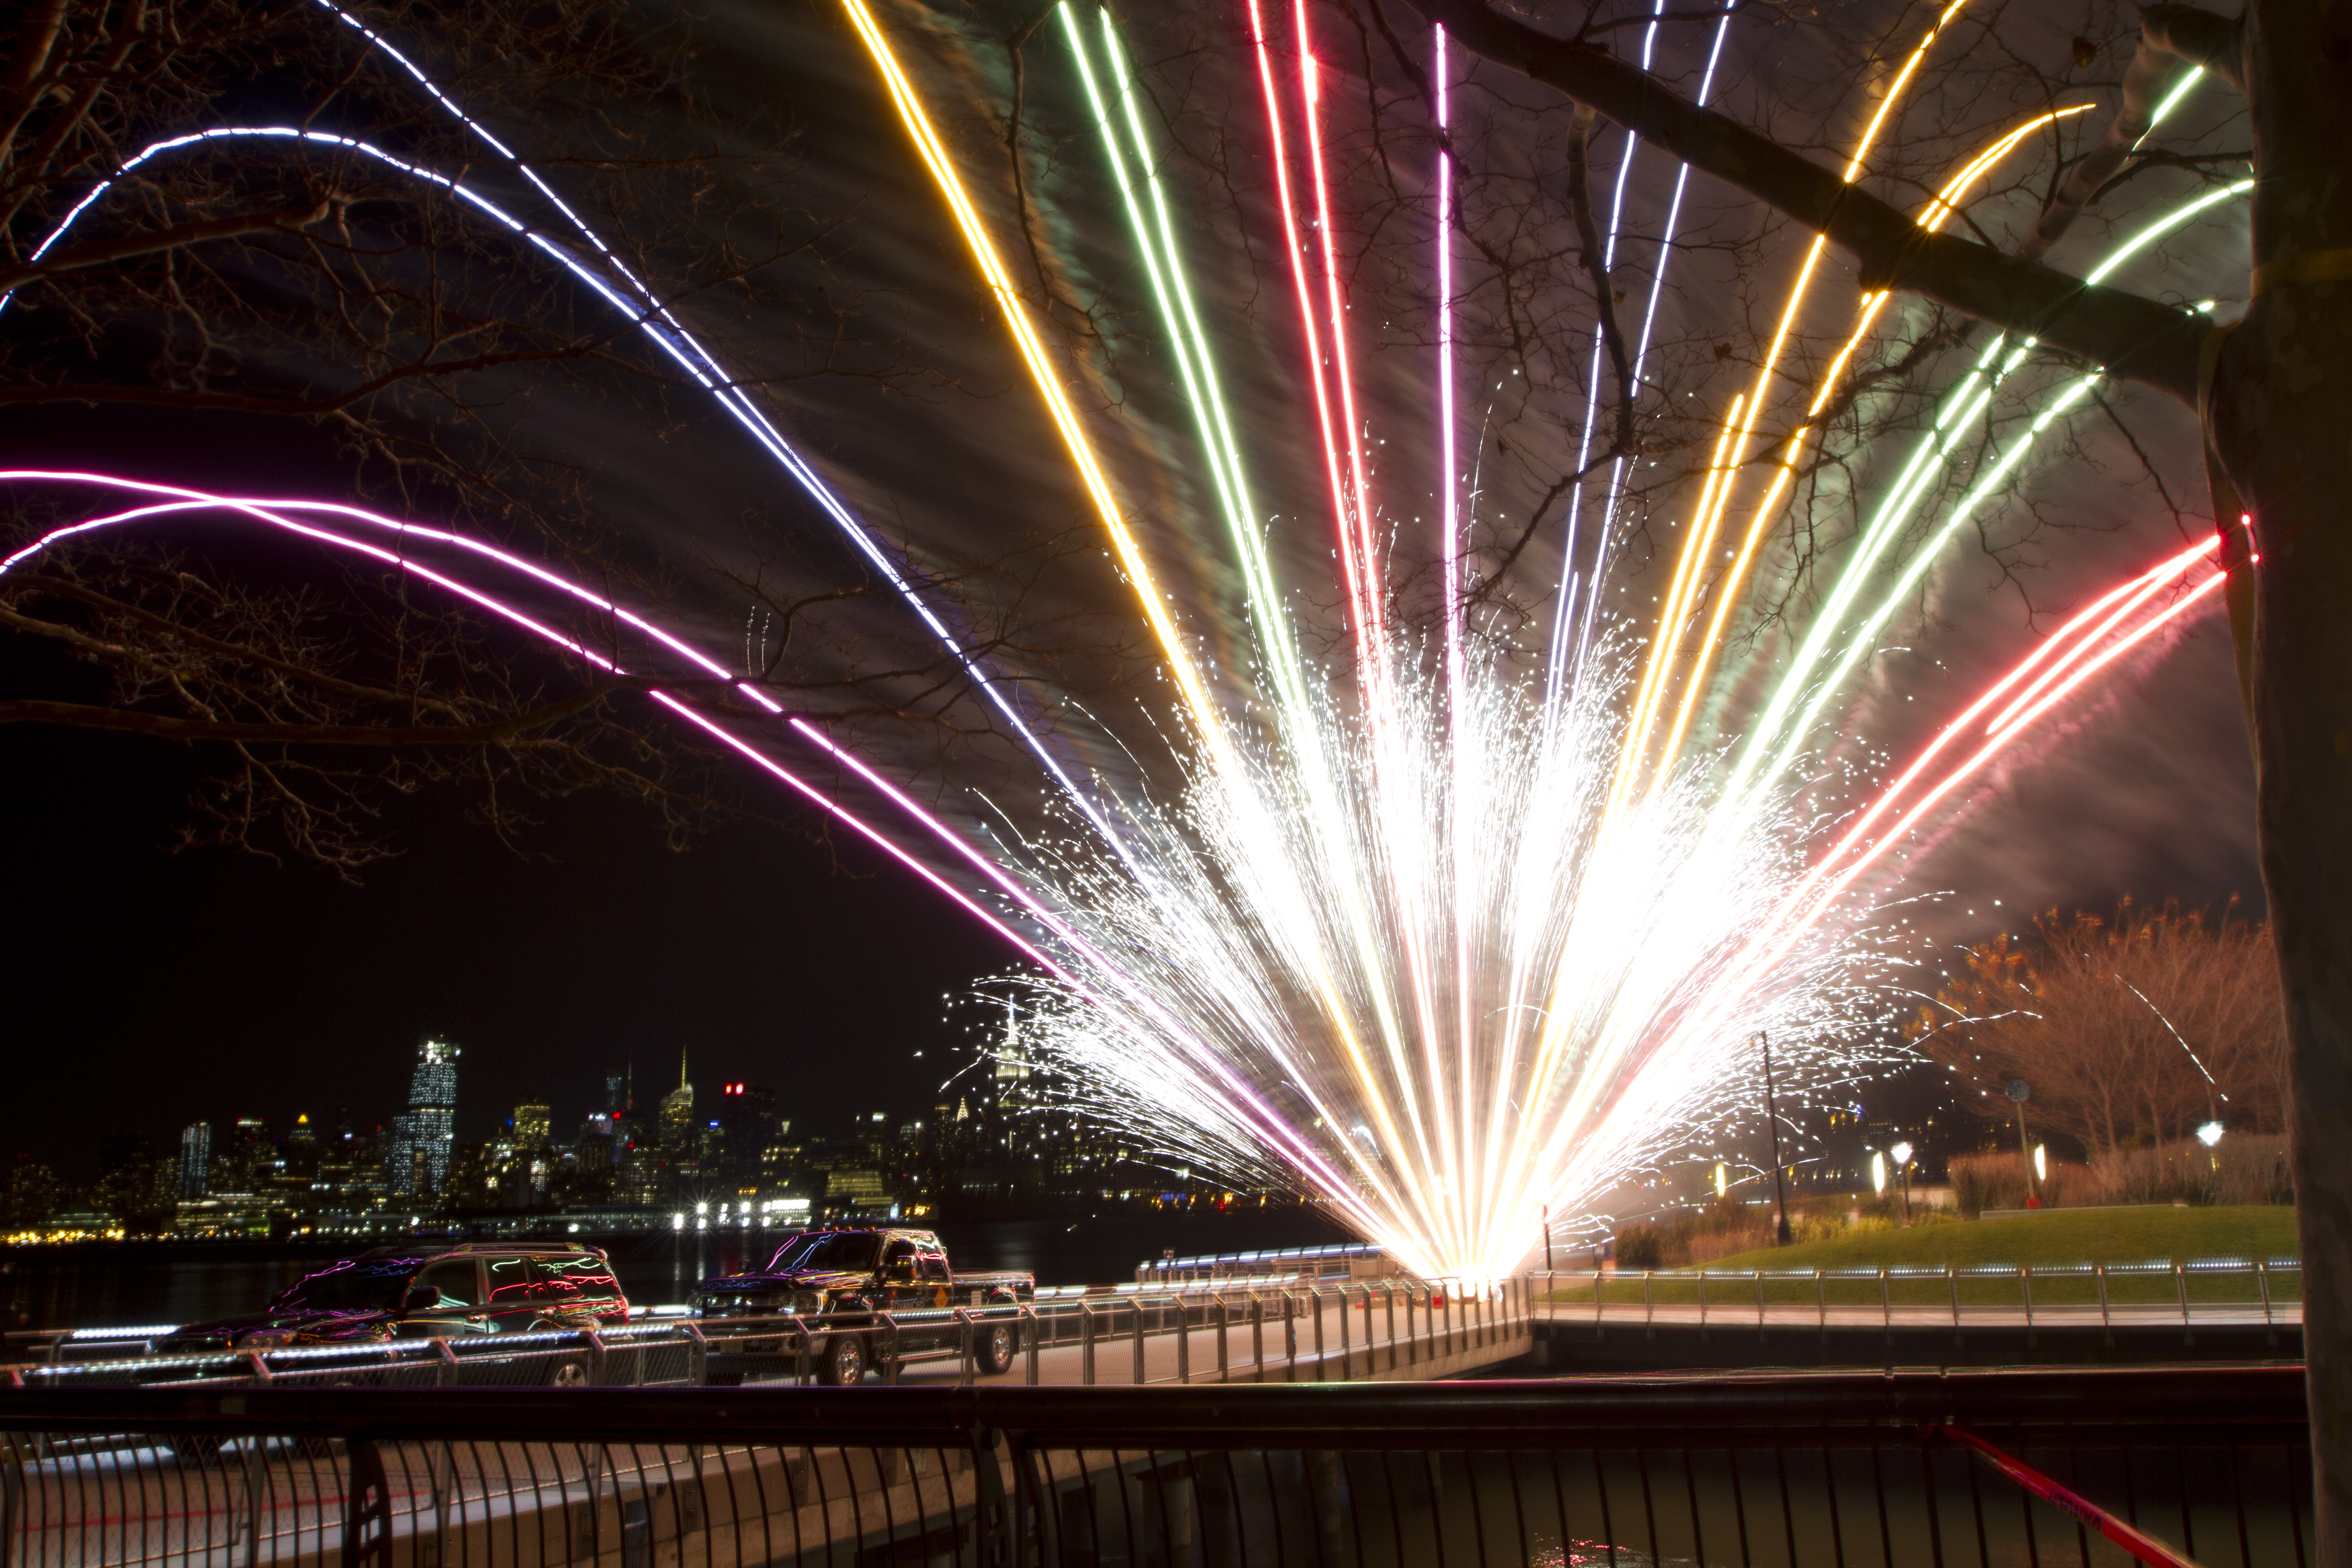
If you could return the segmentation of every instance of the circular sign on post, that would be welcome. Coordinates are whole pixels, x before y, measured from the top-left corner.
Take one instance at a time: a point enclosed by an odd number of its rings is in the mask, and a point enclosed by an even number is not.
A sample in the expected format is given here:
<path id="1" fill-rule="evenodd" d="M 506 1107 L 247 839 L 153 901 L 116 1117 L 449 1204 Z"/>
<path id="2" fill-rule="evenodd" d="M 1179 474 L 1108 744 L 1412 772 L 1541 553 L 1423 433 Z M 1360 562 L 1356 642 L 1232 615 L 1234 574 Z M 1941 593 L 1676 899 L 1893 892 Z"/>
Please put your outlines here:
<path id="1" fill-rule="evenodd" d="M 2029 1100 L 2031 1091 L 2029 1083 L 2021 1078 L 2011 1078 L 2005 1086 L 2005 1094 L 2011 1101 L 2021 1104 Z"/>

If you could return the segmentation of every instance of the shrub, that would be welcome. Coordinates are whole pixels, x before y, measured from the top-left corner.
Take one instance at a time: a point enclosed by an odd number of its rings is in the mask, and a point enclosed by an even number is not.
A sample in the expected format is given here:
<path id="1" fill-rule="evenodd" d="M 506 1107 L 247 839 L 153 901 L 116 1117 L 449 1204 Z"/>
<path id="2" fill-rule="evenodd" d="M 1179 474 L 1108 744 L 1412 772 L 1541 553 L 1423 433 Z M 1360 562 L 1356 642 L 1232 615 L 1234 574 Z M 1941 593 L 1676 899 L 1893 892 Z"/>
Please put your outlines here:
<path id="1" fill-rule="evenodd" d="M 1645 1223 L 1633 1223 L 1622 1227 L 1615 1236 L 1615 1259 L 1620 1269 L 1652 1270 L 1665 1268 L 1664 1238 L 1658 1226 Z"/>
<path id="2" fill-rule="evenodd" d="M 2288 1140 L 2284 1135 L 2231 1134 L 2211 1150 L 2198 1142 L 2178 1142 L 2153 1148 L 2125 1150 L 2097 1162 L 2096 1172 L 2107 1201 L 2119 1204 L 2293 1205 L 2294 1195 L 2288 1161 Z"/>

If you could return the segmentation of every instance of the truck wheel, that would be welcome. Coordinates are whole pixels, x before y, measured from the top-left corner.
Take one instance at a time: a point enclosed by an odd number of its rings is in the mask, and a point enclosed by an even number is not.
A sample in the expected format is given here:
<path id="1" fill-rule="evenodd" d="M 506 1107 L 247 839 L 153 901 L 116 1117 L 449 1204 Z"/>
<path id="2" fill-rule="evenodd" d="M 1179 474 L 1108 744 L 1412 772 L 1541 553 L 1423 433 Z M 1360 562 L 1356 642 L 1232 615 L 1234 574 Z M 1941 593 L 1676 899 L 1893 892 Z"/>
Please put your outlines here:
<path id="1" fill-rule="evenodd" d="M 581 1388 L 588 1386 L 590 1382 L 590 1366 L 585 1357 L 564 1357 L 553 1361 L 548 1369 L 547 1386 L 558 1388 Z"/>
<path id="2" fill-rule="evenodd" d="M 1012 1369 L 1018 1348 L 1018 1326 L 1011 1321 L 996 1320 L 982 1322 L 975 1352 L 980 1372 L 991 1375 L 1002 1374 Z"/>
<path id="3" fill-rule="evenodd" d="M 867 1356 L 863 1338 L 854 1334 L 836 1334 L 825 1342 L 816 1358 L 815 1372 L 818 1383 L 825 1385 L 854 1386 L 863 1379 L 866 1367 Z"/>

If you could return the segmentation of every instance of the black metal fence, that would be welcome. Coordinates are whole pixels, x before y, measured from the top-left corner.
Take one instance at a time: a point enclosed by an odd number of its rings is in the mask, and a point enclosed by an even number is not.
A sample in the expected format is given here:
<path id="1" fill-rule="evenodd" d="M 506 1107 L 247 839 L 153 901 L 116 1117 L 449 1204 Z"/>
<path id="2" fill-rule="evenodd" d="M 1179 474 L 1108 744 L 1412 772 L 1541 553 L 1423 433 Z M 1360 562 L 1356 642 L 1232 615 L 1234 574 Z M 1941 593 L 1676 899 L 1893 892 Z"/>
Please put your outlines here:
<path id="1" fill-rule="evenodd" d="M 788 1563 L 1161 1568 L 1513 1564 L 1806 1564 L 2302 1563 L 2313 1531 L 2302 1376 L 2294 1367 L 2154 1369 L 1168 1388 L 127 1390 L 0 1393 L 0 1568 L 130 1564 L 384 1564 L 388 1568 L 520 1568 L 591 1563 L 615 1568 L 730 1568 Z"/>
<path id="2" fill-rule="evenodd" d="M 1432 1368 L 1497 1362 L 1525 1352 L 1533 1310 L 1524 1279 L 1468 1290 L 1442 1282 L 1393 1279 L 1341 1287 L 1257 1282 L 1120 1290 L 1020 1303 L 698 1320 L 667 1315 L 593 1331 L 560 1330 L 172 1354 L 145 1341 L 139 1354 L 118 1343 L 110 1359 L 66 1358 L 0 1366 L 0 1384 L 28 1388 L 329 1385 L 377 1387 L 679 1386 L 817 1381 L 829 1348 L 845 1336 L 859 1341 L 862 1364 L 888 1383 L 920 1366 L 966 1384 L 994 1375 L 1034 1383 L 1118 1384 L 1328 1380 L 1429 1374 Z"/>

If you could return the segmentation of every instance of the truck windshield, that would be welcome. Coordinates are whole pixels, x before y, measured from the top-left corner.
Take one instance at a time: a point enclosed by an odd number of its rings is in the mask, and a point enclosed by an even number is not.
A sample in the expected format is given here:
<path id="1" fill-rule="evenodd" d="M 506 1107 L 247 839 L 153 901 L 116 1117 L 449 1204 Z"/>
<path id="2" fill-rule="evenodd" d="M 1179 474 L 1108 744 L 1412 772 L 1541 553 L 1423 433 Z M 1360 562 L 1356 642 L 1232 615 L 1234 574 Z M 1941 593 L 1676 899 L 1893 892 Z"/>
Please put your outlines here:
<path id="1" fill-rule="evenodd" d="M 782 1247 L 770 1266 L 770 1272 L 813 1271 L 861 1271 L 874 1268 L 880 1238 L 873 1233 L 808 1233 L 792 1238 Z"/>
<path id="2" fill-rule="evenodd" d="M 416 1258 L 342 1260 L 303 1279 L 271 1301 L 271 1310 L 303 1310 L 318 1311 L 347 1311 L 385 1310 L 397 1307 L 403 1286 L 423 1259 Z"/>

